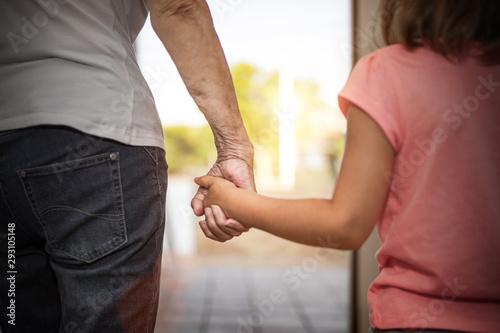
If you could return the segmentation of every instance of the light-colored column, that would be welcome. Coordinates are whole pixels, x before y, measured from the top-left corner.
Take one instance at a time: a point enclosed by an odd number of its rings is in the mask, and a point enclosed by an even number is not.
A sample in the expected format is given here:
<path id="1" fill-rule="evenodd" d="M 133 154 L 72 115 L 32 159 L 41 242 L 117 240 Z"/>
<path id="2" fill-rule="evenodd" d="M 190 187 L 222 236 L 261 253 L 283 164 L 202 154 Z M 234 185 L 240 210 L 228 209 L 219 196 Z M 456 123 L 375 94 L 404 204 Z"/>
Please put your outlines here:
<path id="1" fill-rule="evenodd" d="M 295 88 L 294 90 L 293 52 L 291 52 L 293 43 L 290 41 L 286 41 L 281 58 L 282 58 L 279 74 L 279 147 L 280 185 L 281 189 L 286 190 L 292 190 L 295 186 L 295 119 L 296 113 L 294 100 Z"/>

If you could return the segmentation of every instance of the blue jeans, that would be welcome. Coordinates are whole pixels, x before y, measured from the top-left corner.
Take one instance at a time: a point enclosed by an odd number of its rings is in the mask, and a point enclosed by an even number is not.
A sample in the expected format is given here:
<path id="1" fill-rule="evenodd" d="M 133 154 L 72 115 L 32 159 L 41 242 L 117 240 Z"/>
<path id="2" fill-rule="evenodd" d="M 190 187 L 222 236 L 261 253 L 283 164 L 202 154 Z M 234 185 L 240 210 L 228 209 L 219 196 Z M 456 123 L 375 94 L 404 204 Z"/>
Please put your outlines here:
<path id="1" fill-rule="evenodd" d="M 162 249 L 165 220 L 165 203 L 167 183 L 167 167 L 163 150 L 153 147 L 135 147 L 84 134 L 66 127 L 52 126 L 42 126 L 17 130 L 0 132 L 0 267 L 1 271 L 0 324 L 3 333 L 22 332 L 82 333 L 87 332 L 153 332 L 157 313 Z"/>

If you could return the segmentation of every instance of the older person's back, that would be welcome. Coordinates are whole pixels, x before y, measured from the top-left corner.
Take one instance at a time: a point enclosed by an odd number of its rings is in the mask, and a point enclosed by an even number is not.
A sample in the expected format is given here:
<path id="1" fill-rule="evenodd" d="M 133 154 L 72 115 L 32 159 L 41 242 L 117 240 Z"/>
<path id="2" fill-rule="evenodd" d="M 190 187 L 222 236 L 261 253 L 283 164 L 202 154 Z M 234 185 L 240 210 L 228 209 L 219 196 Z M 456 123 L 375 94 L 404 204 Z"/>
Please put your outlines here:
<path id="1" fill-rule="evenodd" d="M 157 312 L 165 211 L 167 175 L 162 128 L 151 93 L 138 67 L 132 45 L 146 19 L 150 6 L 153 26 L 172 57 L 188 89 L 213 129 L 219 157 L 209 174 L 231 179 L 243 187 L 254 190 L 252 171 L 253 150 L 240 116 L 230 74 L 205 1 L 159 0 L 74 0 L 0 1 L 0 271 L 10 279 L 1 279 L 2 292 L 0 307 L 8 311 L 0 317 L 1 332 L 153 332 Z M 198 215 L 202 215 L 204 191 L 200 190 L 193 201 L 193 208 Z M 228 239 L 246 229 L 241 226 L 227 235 Z"/>

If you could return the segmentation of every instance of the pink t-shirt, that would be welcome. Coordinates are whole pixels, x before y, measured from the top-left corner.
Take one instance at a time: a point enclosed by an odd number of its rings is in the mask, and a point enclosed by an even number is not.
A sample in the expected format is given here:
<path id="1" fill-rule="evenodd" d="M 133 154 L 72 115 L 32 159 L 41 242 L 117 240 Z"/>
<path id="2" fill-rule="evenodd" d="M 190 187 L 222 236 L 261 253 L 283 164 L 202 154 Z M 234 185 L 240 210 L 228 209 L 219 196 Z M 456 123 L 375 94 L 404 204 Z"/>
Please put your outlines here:
<path id="1" fill-rule="evenodd" d="M 393 173 L 385 176 L 392 185 L 384 212 L 377 226 L 382 245 L 376 255 L 381 272 L 371 286 L 368 295 L 371 325 L 379 329 L 398 328 L 427 328 L 496 333 L 500 332 L 500 66 L 479 66 L 473 56 L 458 66 L 426 48 L 421 48 L 411 52 L 400 45 L 393 45 L 379 50 L 359 60 L 339 98 L 340 107 L 345 115 L 350 101 L 369 114 L 381 128 L 394 148 L 396 158 Z"/>

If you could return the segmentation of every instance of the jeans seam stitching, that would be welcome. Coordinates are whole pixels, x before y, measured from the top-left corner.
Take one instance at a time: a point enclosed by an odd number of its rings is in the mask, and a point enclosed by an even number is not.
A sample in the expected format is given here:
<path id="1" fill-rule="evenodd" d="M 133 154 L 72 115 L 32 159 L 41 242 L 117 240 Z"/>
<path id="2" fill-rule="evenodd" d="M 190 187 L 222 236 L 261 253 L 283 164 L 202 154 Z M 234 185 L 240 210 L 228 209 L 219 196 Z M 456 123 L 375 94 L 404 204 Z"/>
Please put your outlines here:
<path id="1" fill-rule="evenodd" d="M 110 168 L 110 174 L 113 191 L 115 195 L 115 202 L 118 207 L 117 208 L 120 213 L 122 218 L 121 217 L 120 221 L 124 222 L 120 224 L 119 230 L 115 237 L 117 236 L 122 240 L 121 244 L 125 244 L 128 240 L 126 229 L 125 211 L 124 206 L 123 200 L 124 200 L 123 194 L 123 190 L 121 184 L 121 176 L 119 159 L 119 155 L 117 153 L 117 157 L 115 161 L 110 160 L 108 161 Z M 113 177 L 113 173 L 112 162 L 115 162 L 116 166 L 116 177 Z"/>
<path id="2" fill-rule="evenodd" d="M 27 199 L 28 199 L 29 204 L 32 211 L 37 221 L 40 225 L 41 226 L 46 239 L 48 244 L 53 248 L 55 249 L 54 244 L 50 241 L 53 237 L 43 221 L 43 220 L 36 212 L 36 208 L 37 206 L 34 198 L 33 197 L 28 191 L 27 187 L 31 188 L 31 184 L 29 180 L 29 178 L 25 178 L 25 181 L 21 180 L 22 186 Z"/>
<path id="3" fill-rule="evenodd" d="M 118 210 L 121 214 L 121 219 L 113 220 L 116 222 L 124 221 L 118 227 L 119 230 L 114 234 L 114 237 L 99 249 L 97 250 L 88 251 L 79 255 L 75 254 L 72 250 L 53 242 L 54 236 L 50 231 L 44 220 L 42 213 L 36 213 L 38 207 L 35 198 L 29 194 L 27 187 L 32 191 L 29 177 L 22 179 L 23 189 L 28 200 L 33 213 L 39 223 L 42 227 L 45 237 L 49 246 L 55 251 L 63 253 L 75 259 L 89 263 L 98 259 L 115 247 L 125 244 L 129 240 L 126 234 L 125 225 L 126 225 L 123 204 L 123 195 L 121 187 L 121 181 L 119 163 L 116 167 L 117 177 L 113 177 L 113 167 L 112 162 L 118 163 L 119 159 L 119 156 L 117 152 L 117 160 L 105 159 L 110 169 L 110 178 L 114 200 Z M 115 237 L 119 237 L 120 241 L 115 240 Z M 118 184 L 116 184 L 116 178 L 118 178 Z M 119 193 L 116 188 L 118 185 Z M 47 213 L 46 209 L 42 212 Z"/>
<path id="4" fill-rule="evenodd" d="M 157 165 L 158 163 L 158 161 L 157 156 L 156 157 L 152 155 L 150 151 L 144 146 L 142 146 L 143 150 L 146 151 L 146 152 Z M 156 156 L 157 154 L 156 149 L 155 148 L 155 154 Z"/>
<path id="5" fill-rule="evenodd" d="M 93 214 L 73 207 L 60 205 L 54 205 L 49 207 L 48 207 L 41 211 L 38 215 L 38 217 L 41 217 L 47 213 L 51 212 L 52 211 L 65 210 L 69 210 L 82 213 L 88 216 L 96 217 L 100 218 L 104 220 L 115 221 L 119 221 L 124 218 L 122 214 Z M 111 216 L 113 216 L 116 218 L 111 218 Z"/>
<path id="6" fill-rule="evenodd" d="M 161 199 L 161 197 L 162 190 L 161 183 L 159 175 L 159 171 L 158 154 L 157 149 L 155 149 L 156 164 L 155 171 L 156 169 L 156 173 L 158 188 L 158 193 Z"/>
<path id="7" fill-rule="evenodd" d="M 35 176 L 42 176 L 55 174 L 63 172 L 67 170 L 74 170 L 79 169 L 82 167 L 87 167 L 102 163 L 111 160 L 110 153 L 106 153 L 98 155 L 75 160 L 48 165 L 30 168 L 18 170 L 18 173 L 22 171 L 26 172 L 26 175 Z M 61 169 L 56 169 L 61 166 Z"/>

